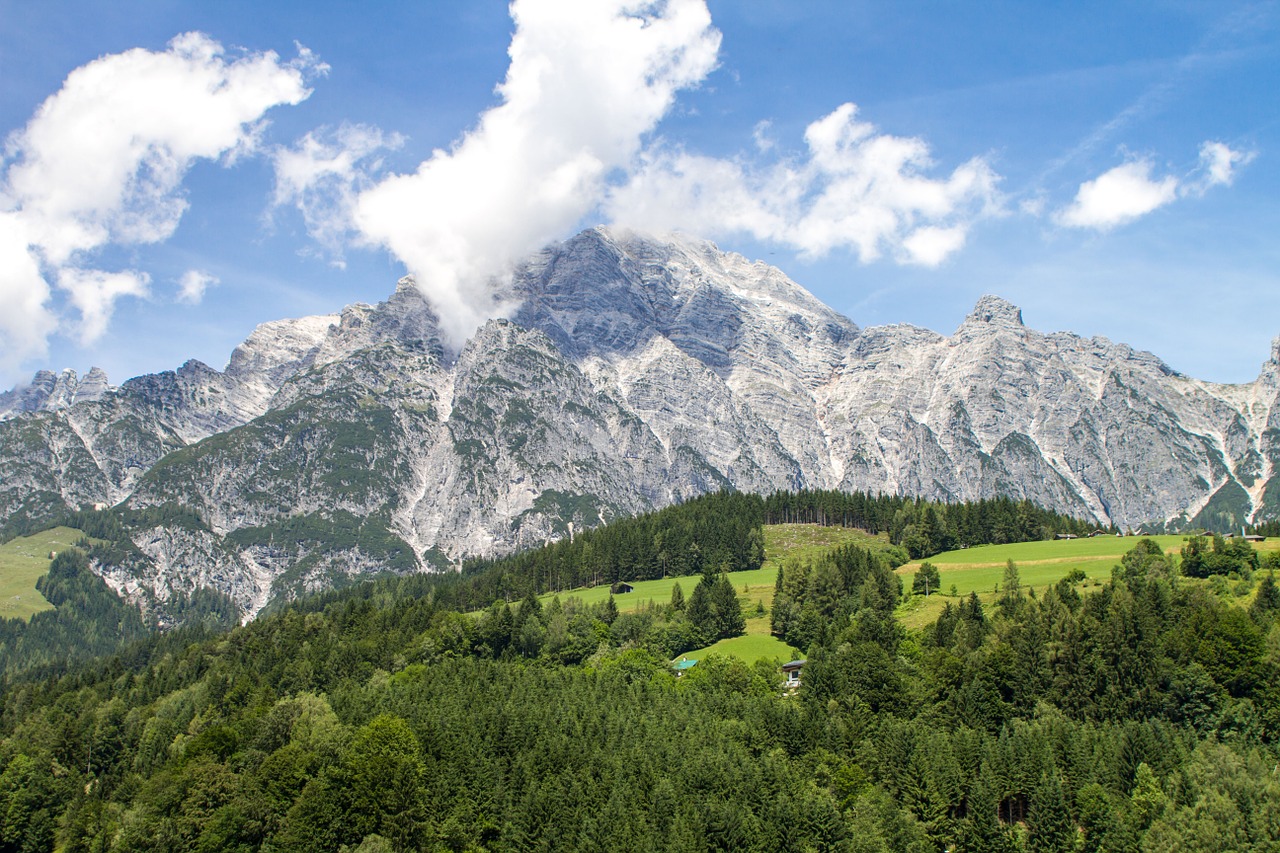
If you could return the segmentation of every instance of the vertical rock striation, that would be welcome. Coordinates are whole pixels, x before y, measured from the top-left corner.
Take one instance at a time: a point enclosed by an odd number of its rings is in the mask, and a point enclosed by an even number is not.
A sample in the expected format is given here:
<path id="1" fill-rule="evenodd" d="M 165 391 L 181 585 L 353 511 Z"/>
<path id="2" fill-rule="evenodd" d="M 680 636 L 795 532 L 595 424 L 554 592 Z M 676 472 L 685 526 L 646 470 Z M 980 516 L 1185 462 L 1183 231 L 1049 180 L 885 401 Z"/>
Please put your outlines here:
<path id="1" fill-rule="evenodd" d="M 197 362 L 111 387 L 103 373 L 41 372 L 24 388 L 0 394 L 0 525 L 13 530 L 69 508 L 122 504 L 151 520 L 134 526 L 135 556 L 128 565 L 99 567 L 120 590 L 146 592 L 154 601 L 204 585 L 229 593 L 247 616 L 275 599 L 336 584 L 363 573 L 452 567 L 466 556 L 494 556 L 715 489 L 837 488 L 961 500 L 1007 495 L 1121 527 L 1180 525 L 1230 526 L 1280 515 L 1280 338 L 1254 383 L 1219 386 L 1179 375 L 1154 356 L 1107 340 L 1027 329 L 1016 306 L 987 295 L 951 336 L 904 325 L 860 329 L 773 268 L 684 236 L 661 239 L 598 227 L 536 254 L 517 269 L 502 297 L 521 306 L 510 319 L 490 321 L 458 352 L 443 344 L 436 316 L 410 278 L 402 280 L 386 303 L 350 306 L 337 314 L 265 323 L 235 350 L 222 372 Z"/>

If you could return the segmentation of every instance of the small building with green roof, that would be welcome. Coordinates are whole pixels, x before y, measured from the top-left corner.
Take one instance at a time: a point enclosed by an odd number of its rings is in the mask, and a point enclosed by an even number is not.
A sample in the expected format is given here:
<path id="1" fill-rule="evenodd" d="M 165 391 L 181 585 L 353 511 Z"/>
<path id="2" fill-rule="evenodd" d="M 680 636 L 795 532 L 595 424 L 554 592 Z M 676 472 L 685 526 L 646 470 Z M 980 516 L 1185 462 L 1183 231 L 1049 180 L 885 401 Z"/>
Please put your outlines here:
<path id="1" fill-rule="evenodd" d="M 671 665 L 672 669 L 678 677 L 682 675 L 687 671 L 697 665 L 698 659 L 689 659 L 683 656 L 680 660 L 674 661 Z"/>

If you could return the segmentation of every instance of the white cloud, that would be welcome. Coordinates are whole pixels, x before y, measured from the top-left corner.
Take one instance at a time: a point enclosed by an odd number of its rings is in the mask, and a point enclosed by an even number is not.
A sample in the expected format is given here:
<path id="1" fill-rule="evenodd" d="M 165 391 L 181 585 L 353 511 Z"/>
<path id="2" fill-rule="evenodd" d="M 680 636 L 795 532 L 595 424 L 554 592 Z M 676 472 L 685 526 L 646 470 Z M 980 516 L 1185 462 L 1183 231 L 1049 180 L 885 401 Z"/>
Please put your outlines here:
<path id="1" fill-rule="evenodd" d="M 13 374 L 25 358 L 45 354 L 47 338 L 57 327 L 57 318 L 46 308 L 50 293 L 49 286 L 41 275 L 39 262 L 32 252 L 25 225 L 20 216 L 12 212 L 0 212 L 0 373 Z"/>
<path id="2" fill-rule="evenodd" d="M 7 320 L 0 329 L 0 346 L 15 362 L 43 351 L 52 313 L 50 279 L 82 316 L 80 339 L 93 340 L 106 328 L 116 298 L 146 294 L 148 278 L 142 273 L 93 270 L 91 254 L 107 246 L 155 243 L 172 236 L 188 204 L 181 194 L 181 182 L 194 161 L 204 159 L 230 161 L 256 147 L 263 114 L 273 106 L 298 103 L 310 94 L 305 77 L 326 70 L 303 48 L 297 60 L 285 64 L 272 52 L 248 53 L 229 59 L 221 45 L 200 33 L 187 33 L 172 40 L 164 52 L 135 49 L 97 59 L 71 72 L 58 92 L 45 100 L 25 127 L 7 138 L 0 203 L 12 220 L 4 226 L 6 254 L 25 252 L 28 261 L 19 273 L 0 273 L 0 304 L 19 306 L 23 320 Z M 40 334 L 17 334 L 12 328 L 28 320 Z M 32 262 L 44 286 L 32 290 L 30 276 Z"/>
<path id="3" fill-rule="evenodd" d="M 147 274 L 134 271 L 115 272 L 67 267 L 58 272 L 57 286 L 68 292 L 72 303 L 79 311 L 81 316 L 78 333 L 82 345 L 91 344 L 105 332 L 113 312 L 115 300 L 123 296 L 143 297 L 149 293 L 149 278 Z"/>
<path id="4" fill-rule="evenodd" d="M 767 153 L 774 148 L 776 143 L 770 135 L 772 128 L 772 121 L 765 119 L 756 123 L 753 129 L 753 139 L 757 150 L 763 153 Z"/>
<path id="5" fill-rule="evenodd" d="M 1152 177 L 1153 164 L 1147 159 L 1132 160 L 1110 170 L 1093 180 L 1082 183 L 1072 203 L 1058 212 L 1055 218 L 1058 223 L 1066 226 L 1104 231 L 1135 220 L 1182 197 L 1203 195 L 1214 186 L 1229 185 L 1233 182 L 1236 168 L 1252 161 L 1255 153 L 1237 151 L 1220 142 L 1207 141 L 1201 144 L 1198 169 L 1180 178 L 1170 174 L 1158 180 Z"/>
<path id="6" fill-rule="evenodd" d="M 377 128 L 364 125 L 343 124 L 335 130 L 321 129 L 307 134 L 293 146 L 277 148 L 273 153 L 276 181 L 273 202 L 274 206 L 293 205 L 302 213 L 309 235 L 342 267 L 342 247 L 351 235 L 354 207 L 359 193 L 372 185 L 371 176 L 382 168 L 381 152 L 402 147 L 405 140 L 400 134 L 385 134 Z"/>
<path id="7" fill-rule="evenodd" d="M 948 257 L 963 247 L 967 235 L 965 226 L 954 226 L 947 228 L 932 226 L 922 226 L 917 228 L 904 238 L 903 243 L 906 258 L 909 262 L 925 266 L 935 267 L 941 264 Z"/>
<path id="8" fill-rule="evenodd" d="M 208 288 L 219 284 L 220 280 L 215 276 L 206 272 L 197 270 L 187 270 L 179 281 L 179 292 L 177 298 L 180 302 L 195 305 L 201 302 Z"/>
<path id="9" fill-rule="evenodd" d="M 1151 177 L 1152 163 L 1148 160 L 1134 160 L 1116 167 L 1093 180 L 1082 183 L 1073 202 L 1058 214 L 1057 219 L 1061 224 L 1073 227 L 1106 230 L 1139 218 L 1173 201 L 1177 196 L 1178 180 L 1170 175 L 1156 181 Z"/>
<path id="10" fill-rule="evenodd" d="M 865 263 L 888 254 L 900 262 L 935 266 L 961 247 L 970 222 L 999 211 L 998 177 L 982 158 L 974 158 L 940 179 L 927 175 L 933 164 L 923 140 L 880 133 L 872 124 L 858 121 L 856 105 L 846 104 L 808 126 L 805 135 L 807 157 L 758 169 L 746 163 L 700 157 L 679 151 L 649 151 L 641 168 L 611 196 L 610 213 L 616 221 L 654 230 L 682 229 L 708 235 L 742 232 L 794 248 L 814 258 L 840 248 L 852 248 Z"/>
<path id="11" fill-rule="evenodd" d="M 1255 152 L 1245 152 L 1233 150 L 1223 142 L 1209 140 L 1202 143 L 1200 150 L 1200 176 L 1189 184 L 1189 191 L 1200 196 L 1211 187 L 1221 185 L 1230 186 L 1234 180 L 1236 167 L 1249 164 L 1256 156 Z"/>
<path id="12" fill-rule="evenodd" d="M 405 263 L 440 314 L 447 334 L 458 343 L 485 319 L 510 308 L 494 304 L 492 281 L 506 275 L 515 261 L 573 228 L 600 203 L 610 171 L 627 167 L 640 150 L 643 139 L 672 106 L 677 90 L 697 85 L 714 67 L 720 41 L 703 0 L 640 2 L 636 0 L 515 0 L 510 7 L 515 26 L 507 77 L 497 90 L 502 102 L 480 116 L 476 127 L 446 151 L 438 150 L 412 174 L 392 176 L 358 195 L 353 221 L 367 243 L 386 247 Z"/>

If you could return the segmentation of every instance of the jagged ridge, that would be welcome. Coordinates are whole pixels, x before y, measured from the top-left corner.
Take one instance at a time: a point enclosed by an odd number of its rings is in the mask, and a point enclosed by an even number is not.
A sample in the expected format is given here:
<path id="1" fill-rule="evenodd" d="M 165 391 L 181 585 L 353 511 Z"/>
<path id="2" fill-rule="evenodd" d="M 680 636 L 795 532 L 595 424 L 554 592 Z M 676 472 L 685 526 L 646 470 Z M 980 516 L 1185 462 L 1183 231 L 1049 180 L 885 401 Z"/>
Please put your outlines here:
<path id="1" fill-rule="evenodd" d="M 724 487 L 760 492 L 806 487 L 887 492 L 958 501 L 1005 495 L 1125 527 L 1171 523 L 1229 525 L 1280 514 L 1280 340 L 1255 383 L 1224 387 L 1178 375 L 1154 356 L 1103 339 L 1029 330 L 1016 306 L 985 296 L 951 337 L 906 325 L 860 329 L 774 269 L 694 240 L 593 229 L 535 255 L 515 271 L 507 297 L 522 305 L 510 321 L 491 321 L 457 353 L 442 343 L 434 313 L 408 278 L 384 304 L 351 306 L 339 314 L 266 323 L 237 349 L 223 372 L 197 362 L 111 388 L 102 372 L 38 374 L 30 387 L 0 395 L 1 514 L 7 526 L 88 504 L 195 507 L 206 529 L 138 531 L 136 541 L 148 564 L 99 568 L 122 590 L 144 585 L 157 595 L 206 583 L 227 592 L 250 615 L 275 597 L 340 582 L 353 573 L 449 566 L 466 556 L 491 556 L 568 534 L 571 530 Z"/>

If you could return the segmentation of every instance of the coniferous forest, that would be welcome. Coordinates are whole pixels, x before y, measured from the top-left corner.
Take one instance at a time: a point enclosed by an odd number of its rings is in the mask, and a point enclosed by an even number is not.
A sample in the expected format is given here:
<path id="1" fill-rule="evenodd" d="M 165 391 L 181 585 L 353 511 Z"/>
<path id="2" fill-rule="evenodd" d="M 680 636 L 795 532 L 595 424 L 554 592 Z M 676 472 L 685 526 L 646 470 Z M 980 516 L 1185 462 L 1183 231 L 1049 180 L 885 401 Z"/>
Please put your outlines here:
<path id="1" fill-rule="evenodd" d="M 906 590 L 893 565 L 959 544 L 1045 537 L 1080 524 L 1010 501 L 954 508 L 920 502 L 814 494 L 791 496 L 713 496 L 453 575 L 392 577 L 293 602 L 229 632 L 206 618 L 169 633 L 152 633 L 116 614 L 115 646 L 100 631 L 81 660 L 8 671 L 0 702 L 0 851 L 91 850 L 423 850 L 1272 851 L 1280 847 L 1280 597 L 1271 568 L 1243 545 L 1193 539 L 1173 558 L 1145 541 L 1124 556 L 1107 582 L 1086 586 L 1075 575 L 1038 592 L 1023 587 L 1010 563 L 995 602 L 958 597 L 922 630 L 905 630 L 893 614 Z M 777 665 L 710 656 L 680 676 L 669 668 L 673 653 L 742 629 L 724 593 L 724 572 L 760 566 L 766 519 L 848 525 L 889 532 L 888 552 L 847 546 L 782 569 L 770 615 L 773 633 L 808 652 L 801 688 L 786 692 Z M 627 613 L 555 594 L 578 584 L 663 576 L 690 576 L 677 600 Z M 80 557 L 70 556 L 49 576 L 91 619 L 102 607 Z M 1226 593 L 1224 571 L 1257 587 L 1247 608 Z"/>

